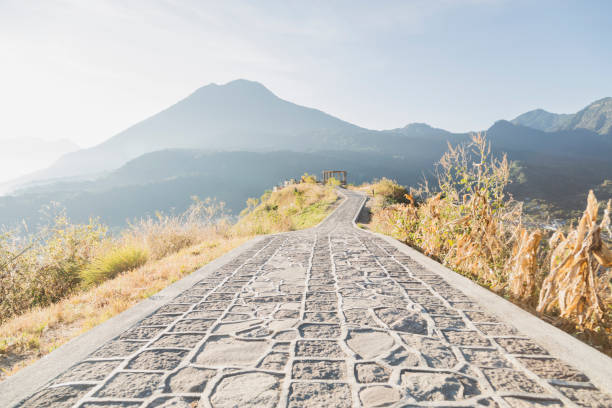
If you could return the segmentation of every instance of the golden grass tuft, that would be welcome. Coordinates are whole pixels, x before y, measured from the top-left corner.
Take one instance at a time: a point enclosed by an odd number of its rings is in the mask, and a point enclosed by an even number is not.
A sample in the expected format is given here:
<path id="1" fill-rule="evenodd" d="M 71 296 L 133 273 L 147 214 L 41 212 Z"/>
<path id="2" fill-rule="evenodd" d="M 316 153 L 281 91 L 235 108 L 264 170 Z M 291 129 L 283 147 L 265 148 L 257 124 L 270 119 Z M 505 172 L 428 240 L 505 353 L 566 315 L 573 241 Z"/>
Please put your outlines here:
<path id="1" fill-rule="evenodd" d="M 99 284 L 104 281 L 115 277 L 120 273 L 142 266 L 147 261 L 148 256 L 145 250 L 131 245 L 126 245 L 115 248 L 104 254 L 100 257 L 95 259 L 88 265 L 80 271 L 80 275 L 82 282 L 85 286 L 89 286 Z"/>

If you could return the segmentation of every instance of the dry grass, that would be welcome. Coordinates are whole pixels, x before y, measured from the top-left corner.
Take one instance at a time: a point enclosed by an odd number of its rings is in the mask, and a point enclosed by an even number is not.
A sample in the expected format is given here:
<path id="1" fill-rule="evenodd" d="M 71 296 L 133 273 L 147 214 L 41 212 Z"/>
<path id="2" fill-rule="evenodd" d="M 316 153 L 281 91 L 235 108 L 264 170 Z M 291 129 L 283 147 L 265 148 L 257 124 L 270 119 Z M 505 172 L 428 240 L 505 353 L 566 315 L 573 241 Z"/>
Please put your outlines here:
<path id="1" fill-rule="evenodd" d="M 398 203 L 396 197 L 401 187 L 377 183 L 359 187 L 374 197 L 372 229 L 396 237 L 471 279 L 513 300 L 518 304 L 612 355 L 612 287 L 611 280 L 612 252 L 602 238 L 601 230 L 609 230 L 610 202 L 600 222 L 598 216 L 599 206 L 593 192 L 589 194 L 587 207 L 578 226 L 567 231 L 558 231 L 549 238 L 541 230 L 525 228 L 522 222 L 522 204 L 505 195 L 503 190 L 509 181 L 509 164 L 505 157 L 497 159 L 490 156 L 490 149 L 483 135 L 474 135 L 471 144 L 450 148 L 437 165 L 438 187 L 435 192 L 424 186 L 405 195 L 407 203 Z M 388 194 L 390 199 L 376 198 L 377 194 Z"/>
<path id="2" fill-rule="evenodd" d="M 265 234 L 302 229 L 315 226 L 325 218 L 338 198 L 333 186 L 323 186 L 312 182 L 308 177 L 304 177 L 305 181 L 303 183 L 291 185 L 273 192 L 267 192 L 259 199 L 250 199 L 237 224 L 232 228 L 232 232 L 240 235 L 245 234 L 252 235 Z"/>
<path id="3" fill-rule="evenodd" d="M 148 258 L 147 252 L 140 248 L 128 245 L 124 245 L 113 249 L 96 258 L 79 273 L 81 278 L 82 284 L 86 287 L 98 284 L 115 277 L 120 273 L 139 267 L 146 263 Z"/>
<path id="4" fill-rule="evenodd" d="M 600 293 L 598 281 L 605 273 L 603 269 L 612 267 L 612 252 L 601 239 L 601 229 L 605 230 L 610 223 L 610 200 L 600 223 L 598 223 L 598 204 L 592 190 L 589 194 L 587 207 L 577 227 L 569 232 L 566 237 L 561 231 L 556 232 L 551 239 L 550 271 L 543 283 L 539 298 L 538 311 L 558 310 L 561 318 L 576 320 L 581 327 L 594 328 L 604 318 L 605 312 L 601 299 L 608 297 L 605 292 Z"/>
<path id="5" fill-rule="evenodd" d="M 61 212 L 54 216 L 49 224 L 36 233 L 28 235 L 23 231 L 6 231 L 0 235 L 0 323 L 33 307 L 53 303 L 75 290 L 80 282 L 79 272 L 94 259 L 107 239 L 105 226 L 93 219 L 87 224 L 72 224 L 64 214 Z"/>
<path id="6" fill-rule="evenodd" d="M 409 202 L 406 196 L 408 192 L 405 187 L 399 185 L 396 181 L 384 177 L 379 180 L 376 180 L 371 183 L 365 183 L 356 187 L 351 186 L 348 188 L 358 191 L 364 192 L 372 197 L 372 210 L 377 211 L 394 204 Z"/>
<path id="7" fill-rule="evenodd" d="M 8 321 L 0 327 L 0 380 L 37 360 L 66 342 L 127 309 L 142 300 L 156 293 L 167 286 L 250 239 L 249 236 L 227 238 L 223 236 L 213 237 L 159 260 L 154 261 L 105 282 L 85 292 L 77 293 L 47 307 L 36 308 Z"/>

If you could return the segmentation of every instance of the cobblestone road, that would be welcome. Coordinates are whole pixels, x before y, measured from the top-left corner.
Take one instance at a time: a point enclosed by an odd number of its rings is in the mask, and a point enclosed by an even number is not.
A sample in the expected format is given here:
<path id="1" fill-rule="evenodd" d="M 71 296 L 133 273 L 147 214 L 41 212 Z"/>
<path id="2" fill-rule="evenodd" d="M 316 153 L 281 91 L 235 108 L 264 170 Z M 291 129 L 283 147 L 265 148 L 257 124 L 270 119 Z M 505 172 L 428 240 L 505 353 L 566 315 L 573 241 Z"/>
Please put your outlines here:
<path id="1" fill-rule="evenodd" d="M 73 367 L 23 403 L 22 407 L 279 407 L 470 406 L 503 407 L 612 406 L 610 398 L 593 387 L 586 376 L 557 359 L 514 328 L 487 313 L 478 304 L 380 238 L 352 227 L 352 220 L 361 205 L 361 196 L 347 191 L 347 200 L 320 226 L 312 230 L 269 236 L 238 257 Z"/>

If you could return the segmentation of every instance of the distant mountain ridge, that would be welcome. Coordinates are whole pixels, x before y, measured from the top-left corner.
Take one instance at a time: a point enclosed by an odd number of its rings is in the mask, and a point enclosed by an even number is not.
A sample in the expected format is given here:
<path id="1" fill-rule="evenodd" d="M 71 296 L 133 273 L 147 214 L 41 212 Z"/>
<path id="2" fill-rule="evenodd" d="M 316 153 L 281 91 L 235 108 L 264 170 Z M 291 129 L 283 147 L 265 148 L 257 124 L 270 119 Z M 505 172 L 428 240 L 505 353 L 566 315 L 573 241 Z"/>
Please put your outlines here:
<path id="1" fill-rule="evenodd" d="M 514 124 L 528 127 L 548 132 L 567 130 L 577 130 L 581 129 L 593 131 L 601 135 L 608 135 L 612 136 L 612 97 L 606 97 L 590 104 L 585 108 L 574 114 L 556 114 L 540 109 L 533 110 L 520 115 L 511 121 Z"/>
<path id="2" fill-rule="evenodd" d="M 312 150 L 312 138 L 333 142 L 335 135 L 368 131 L 318 110 L 305 107 L 280 99 L 260 83 L 239 79 L 223 85 L 211 84 L 202 87 L 187 97 L 164 110 L 134 125 L 96 146 L 65 155 L 47 170 L 36 175 L 32 178 L 49 178 L 68 177 L 85 173 L 94 174 L 115 169 L 132 159 L 146 153 L 169 148 L 198 149 L 233 151 L 237 150 L 268 151 L 288 149 L 299 151 Z"/>
<path id="3" fill-rule="evenodd" d="M 426 149 L 425 157 L 442 153 L 437 145 L 431 145 L 431 141 L 459 141 L 465 138 L 467 134 L 456 134 L 421 123 L 412 123 L 403 128 L 381 131 L 365 129 L 318 110 L 298 105 L 281 99 L 260 83 L 239 79 L 223 85 L 211 84 L 202 87 L 166 109 L 126 129 L 97 146 L 66 154 L 48 168 L 17 180 L 19 186 L 32 186 L 60 179 L 86 180 L 99 177 L 144 154 L 165 149 L 195 149 L 213 151 L 272 151 L 287 150 L 299 152 L 310 152 L 322 150 L 342 150 L 405 154 L 406 137 L 411 138 L 412 149 Z M 513 124 L 547 132 L 581 129 L 602 132 L 612 132 L 612 98 L 605 98 L 572 115 L 559 115 L 540 110 L 528 112 L 512 120 Z"/>
<path id="4" fill-rule="evenodd" d="M 330 168 L 348 169 L 350 182 L 359 182 L 378 177 L 390 177 L 405 185 L 416 186 L 426 174 L 434 184 L 434 164 L 447 149 L 448 142 L 455 145 L 469 139 L 468 133 L 454 133 L 422 123 L 413 123 L 401 128 L 379 131 L 362 128 L 320 111 L 282 100 L 259 83 L 238 79 L 223 85 L 212 84 L 205 86 L 168 108 L 132 126 L 97 146 L 67 154 L 49 168 L 18 180 L 10 196 L 0 196 L 0 224 L 14 224 L 23 219 L 33 223 L 38 219 L 40 208 L 51 201 L 60 202 L 75 220 L 84 221 L 95 215 L 114 226 L 120 226 L 128 219 L 157 211 L 183 210 L 188 204 L 190 195 L 214 196 L 227 201 L 229 209 L 240 210 L 246 198 L 286 178 Z M 511 184 L 509 190 L 518 200 L 542 200 L 559 208 L 573 210 L 582 206 L 587 192 L 592 188 L 602 193 L 597 197 L 605 201 L 612 196 L 609 181 L 612 171 L 612 139 L 608 122 L 611 97 L 592 104 L 576 114 L 559 115 L 540 110 L 528 112 L 512 121 L 499 120 L 486 131 L 495 154 L 507 153 L 520 182 Z"/>

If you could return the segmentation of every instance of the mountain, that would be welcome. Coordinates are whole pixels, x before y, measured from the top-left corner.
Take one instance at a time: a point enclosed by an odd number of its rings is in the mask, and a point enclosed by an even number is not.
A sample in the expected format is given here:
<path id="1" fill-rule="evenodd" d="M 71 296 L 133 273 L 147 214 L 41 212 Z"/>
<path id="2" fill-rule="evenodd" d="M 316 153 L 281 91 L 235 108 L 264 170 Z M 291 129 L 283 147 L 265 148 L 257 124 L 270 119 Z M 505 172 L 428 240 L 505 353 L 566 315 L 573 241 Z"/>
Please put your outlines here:
<path id="1" fill-rule="evenodd" d="M 374 178 L 389 177 L 397 179 L 407 184 L 418 183 L 420 173 L 412 161 L 372 152 L 333 151 L 310 153 L 285 151 L 267 152 L 211 152 L 199 150 L 172 149 L 148 153 L 130 161 L 118 169 L 93 181 L 65 181 L 26 189 L 13 196 L 0 197 L 0 225 L 14 225 L 24 219 L 34 227 L 40 220 L 40 209 L 51 201 L 60 202 L 74 222 L 85 222 L 91 217 L 99 216 L 102 221 L 112 226 L 124 226 L 126 220 L 151 215 L 160 210 L 165 212 L 182 211 L 189 205 L 191 196 L 214 197 L 226 202 L 234 214 L 239 214 L 247 198 L 260 196 L 261 192 L 286 179 L 299 177 L 305 172 L 320 174 L 321 169 L 340 168 L 348 171 L 351 182 L 360 183 Z"/>
<path id="2" fill-rule="evenodd" d="M 245 80 L 236 80 L 223 85 L 211 84 L 200 88 L 184 99 L 164 110 L 130 127 L 97 146 L 67 154 L 46 170 L 33 175 L 32 179 L 46 179 L 98 173 L 118 168 L 128 161 L 145 153 L 168 148 L 269 151 L 288 149 L 298 151 L 308 151 L 324 142 L 341 149 L 342 134 L 357 134 L 366 130 L 315 109 L 308 108 L 280 99 L 259 83 Z"/>
<path id="3" fill-rule="evenodd" d="M 606 137 L 592 131 L 583 129 L 551 131 L 547 132 L 520 125 L 516 125 L 504 120 L 500 120 L 487 130 L 487 136 L 495 150 L 507 152 L 529 152 L 557 156 L 561 159 L 565 157 L 609 159 L 612 154 L 612 138 Z"/>
<path id="4" fill-rule="evenodd" d="M 376 137 L 356 140 L 364 146 L 369 139 L 376 148 L 359 150 L 324 150 L 313 152 L 276 151 L 272 152 L 214 152 L 198 149 L 168 149 L 147 153 L 131 160 L 119 168 L 92 180 L 84 181 L 63 179 L 46 185 L 23 188 L 12 196 L 0 197 L 0 224 L 14 224 L 25 218 L 32 225 L 39 221 L 39 209 L 51 201 L 59 202 L 74 221 L 86 221 L 89 217 L 98 216 L 109 225 L 120 227 L 129 219 L 161 211 L 181 211 L 188 206 L 191 196 L 215 197 L 226 202 L 236 215 L 243 207 L 246 199 L 288 178 L 297 178 L 305 172 L 319 174 L 323 169 L 337 168 L 347 170 L 350 183 L 357 183 L 383 177 L 392 178 L 405 185 L 416 186 L 425 174 L 435 186 L 432 175 L 434 164 L 446 150 L 448 141 L 455 144 L 468 139 L 466 134 L 455 134 L 420 124 L 376 133 Z M 520 200 L 542 200 L 563 211 L 559 217 L 581 207 L 589 189 L 594 188 L 601 192 L 598 198 L 605 200 L 611 196 L 605 177 L 612 174 L 612 141 L 596 133 L 584 130 L 545 132 L 499 120 L 486 132 L 496 155 L 505 152 L 515 164 L 513 168 L 517 181 L 509 185 L 509 192 Z"/>
<path id="5" fill-rule="evenodd" d="M 49 141 L 38 138 L 14 138 L 10 139 L 0 140 L 0 182 L 5 182 L 46 167 L 50 165 L 62 155 L 80 149 L 73 141 L 65 139 Z"/>
<path id="6" fill-rule="evenodd" d="M 593 131 L 601 135 L 608 135 L 612 136 L 612 97 L 607 97 L 594 102 L 575 114 L 557 114 L 548 112 L 542 109 L 533 110 L 520 115 L 511 121 L 514 124 L 549 132 L 564 130 L 578 130 L 580 129 Z"/>
<path id="7" fill-rule="evenodd" d="M 218 197 L 237 213 L 247 198 L 287 178 L 298 177 L 305 172 L 320 174 L 323 169 L 337 168 L 347 170 L 350 182 L 357 183 L 379 177 L 390 177 L 405 185 L 417 185 L 425 175 L 434 184 L 434 164 L 447 149 L 448 143 L 457 144 L 470 139 L 468 134 L 450 132 L 421 123 L 413 123 L 401 128 L 380 131 L 361 128 L 315 109 L 303 107 L 280 99 L 262 85 L 255 82 L 237 80 L 224 85 L 207 85 L 165 110 L 127 129 L 98 146 L 65 155 L 51 167 L 21 180 L 10 196 L 0 197 L 0 224 L 14 225 L 24 219 L 30 223 L 37 223 L 40 208 L 52 201 L 60 202 L 75 221 L 85 221 L 91 216 L 99 216 L 112 226 L 123 226 L 126 219 L 162 211 L 180 210 L 189 205 L 189 196 Z M 609 98 L 594 103 L 575 115 L 557 115 L 542 111 L 532 111 L 512 121 L 498 121 L 486 131 L 495 154 L 508 153 L 517 181 L 508 188 L 516 198 L 527 201 L 542 200 L 566 212 L 582 207 L 584 198 L 591 187 L 601 192 L 602 201 L 611 197 L 612 185 L 606 181 L 612 174 L 612 138 L 606 133 Z M 583 126 L 594 121 L 599 124 L 589 129 Z"/>

